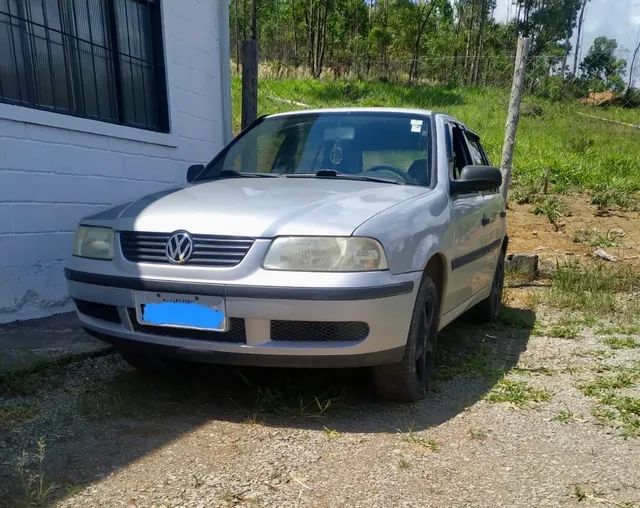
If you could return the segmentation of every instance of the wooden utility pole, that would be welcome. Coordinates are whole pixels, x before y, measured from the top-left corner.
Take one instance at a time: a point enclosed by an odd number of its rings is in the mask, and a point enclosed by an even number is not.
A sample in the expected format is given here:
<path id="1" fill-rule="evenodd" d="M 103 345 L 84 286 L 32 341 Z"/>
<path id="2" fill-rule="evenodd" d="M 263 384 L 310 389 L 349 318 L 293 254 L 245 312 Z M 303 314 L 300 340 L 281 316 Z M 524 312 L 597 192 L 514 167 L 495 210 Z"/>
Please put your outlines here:
<path id="1" fill-rule="evenodd" d="M 520 113 L 520 108 L 524 87 L 525 70 L 530 44 L 530 38 L 519 37 L 518 41 L 511 94 L 505 129 L 505 136 L 502 154 L 501 169 L 503 180 L 501 190 L 504 199 L 508 204 L 508 193 L 511 180 L 513 156 Z"/>
<path id="2" fill-rule="evenodd" d="M 258 52 L 257 29 L 257 0 L 252 0 L 251 25 L 251 38 L 243 42 L 242 50 L 243 54 L 242 63 L 242 110 L 241 127 L 243 131 L 256 120 L 257 116 L 258 82 Z"/>

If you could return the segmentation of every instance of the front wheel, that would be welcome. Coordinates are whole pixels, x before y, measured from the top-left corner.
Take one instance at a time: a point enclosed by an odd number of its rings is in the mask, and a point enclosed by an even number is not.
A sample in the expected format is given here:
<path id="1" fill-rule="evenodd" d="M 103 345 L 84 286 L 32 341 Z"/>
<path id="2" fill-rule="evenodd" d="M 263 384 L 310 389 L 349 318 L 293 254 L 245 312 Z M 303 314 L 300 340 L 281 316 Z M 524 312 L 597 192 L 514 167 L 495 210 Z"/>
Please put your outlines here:
<path id="1" fill-rule="evenodd" d="M 437 288 L 429 276 L 425 276 L 418 291 L 403 359 L 398 363 L 379 366 L 373 368 L 373 378 L 377 394 L 385 400 L 404 402 L 412 402 L 420 400 L 425 396 L 429 387 L 434 368 L 437 339 L 437 325 L 439 313 L 439 300 Z"/>

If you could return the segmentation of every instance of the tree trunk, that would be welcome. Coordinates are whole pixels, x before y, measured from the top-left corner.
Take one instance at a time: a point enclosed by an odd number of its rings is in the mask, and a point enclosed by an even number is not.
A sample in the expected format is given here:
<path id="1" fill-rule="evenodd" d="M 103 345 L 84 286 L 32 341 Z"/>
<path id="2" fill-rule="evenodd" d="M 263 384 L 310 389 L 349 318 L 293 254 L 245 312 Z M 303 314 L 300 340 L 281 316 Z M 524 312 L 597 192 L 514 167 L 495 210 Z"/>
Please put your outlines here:
<path id="1" fill-rule="evenodd" d="M 579 51 L 580 51 L 582 31 L 586 6 L 588 0 L 582 0 L 581 8 L 577 26 L 577 35 L 574 53 L 574 58 L 572 74 L 575 78 L 577 72 Z"/>
<path id="2" fill-rule="evenodd" d="M 638 44 L 635 49 L 629 69 L 629 78 L 626 93 L 628 93 L 631 89 L 633 82 L 633 74 L 636 61 L 638 54 L 640 51 L 640 42 L 639 40 Z"/>
<path id="3" fill-rule="evenodd" d="M 561 73 L 563 79 L 566 77 L 568 56 L 570 51 L 571 46 L 570 41 L 570 33 L 567 33 L 566 39 L 565 40 L 563 57 Z"/>

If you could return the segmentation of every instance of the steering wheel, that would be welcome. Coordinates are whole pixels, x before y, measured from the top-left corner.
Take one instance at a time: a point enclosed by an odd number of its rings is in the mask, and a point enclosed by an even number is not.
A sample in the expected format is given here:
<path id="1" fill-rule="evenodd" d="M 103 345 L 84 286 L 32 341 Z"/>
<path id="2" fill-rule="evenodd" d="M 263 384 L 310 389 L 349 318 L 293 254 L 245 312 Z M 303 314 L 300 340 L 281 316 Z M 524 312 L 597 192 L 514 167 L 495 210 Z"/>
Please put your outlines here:
<path id="1" fill-rule="evenodd" d="M 403 182 L 407 182 L 407 173 L 398 168 L 387 164 L 380 165 L 374 166 L 361 173 L 362 174 L 373 172 L 379 173 L 384 172 L 393 174 L 395 176 L 400 178 Z"/>

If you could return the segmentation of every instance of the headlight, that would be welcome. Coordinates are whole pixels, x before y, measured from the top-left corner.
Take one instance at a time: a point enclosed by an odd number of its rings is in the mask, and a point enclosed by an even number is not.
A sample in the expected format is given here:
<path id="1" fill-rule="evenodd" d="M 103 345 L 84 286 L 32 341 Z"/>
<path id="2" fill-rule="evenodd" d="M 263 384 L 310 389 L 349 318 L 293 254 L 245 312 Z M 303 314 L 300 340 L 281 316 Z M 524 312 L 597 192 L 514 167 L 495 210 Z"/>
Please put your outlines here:
<path id="1" fill-rule="evenodd" d="M 114 233 L 112 229 L 103 227 L 99 227 L 79 226 L 75 235 L 73 255 L 83 257 L 89 258 L 111 260 L 114 256 Z"/>
<path id="2" fill-rule="evenodd" d="M 388 266 L 384 251 L 379 242 L 371 238 L 353 237 L 280 237 L 273 241 L 264 259 L 263 268 L 271 270 L 307 271 L 348 272 L 386 270 Z"/>

